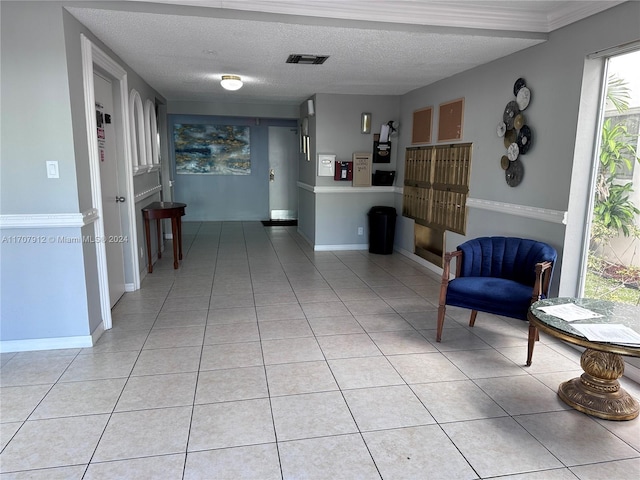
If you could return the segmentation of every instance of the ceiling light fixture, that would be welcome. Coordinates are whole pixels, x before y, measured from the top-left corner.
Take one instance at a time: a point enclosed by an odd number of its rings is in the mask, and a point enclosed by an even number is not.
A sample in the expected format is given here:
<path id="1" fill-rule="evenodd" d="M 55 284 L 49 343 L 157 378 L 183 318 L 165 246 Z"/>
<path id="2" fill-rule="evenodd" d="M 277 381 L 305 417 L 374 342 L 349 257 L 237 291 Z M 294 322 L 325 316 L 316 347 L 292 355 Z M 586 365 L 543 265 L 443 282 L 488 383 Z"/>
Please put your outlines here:
<path id="1" fill-rule="evenodd" d="M 224 89 L 234 91 L 240 89 L 243 85 L 243 83 L 240 76 L 232 75 L 222 75 L 221 85 Z"/>

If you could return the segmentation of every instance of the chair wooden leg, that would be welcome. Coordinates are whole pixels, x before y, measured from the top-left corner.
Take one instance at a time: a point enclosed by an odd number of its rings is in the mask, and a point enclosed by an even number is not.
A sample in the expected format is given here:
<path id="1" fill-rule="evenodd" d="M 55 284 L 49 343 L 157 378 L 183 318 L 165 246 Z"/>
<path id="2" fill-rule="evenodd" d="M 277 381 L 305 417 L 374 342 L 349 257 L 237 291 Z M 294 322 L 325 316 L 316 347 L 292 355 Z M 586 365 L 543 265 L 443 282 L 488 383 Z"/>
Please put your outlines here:
<path id="1" fill-rule="evenodd" d="M 535 342 L 539 340 L 539 333 L 537 327 L 536 327 L 530 323 L 529 325 L 528 340 L 528 350 L 527 357 L 526 366 L 530 366 L 532 363 L 532 358 Z"/>
<path id="2" fill-rule="evenodd" d="M 469 324 L 470 328 L 474 326 L 477 314 L 478 313 L 477 310 L 472 310 L 471 313 Z"/>
<path id="3" fill-rule="evenodd" d="M 437 343 L 441 341 L 442 332 L 444 323 L 446 309 L 446 305 L 440 305 L 438 309 L 437 330 L 436 339 Z"/>

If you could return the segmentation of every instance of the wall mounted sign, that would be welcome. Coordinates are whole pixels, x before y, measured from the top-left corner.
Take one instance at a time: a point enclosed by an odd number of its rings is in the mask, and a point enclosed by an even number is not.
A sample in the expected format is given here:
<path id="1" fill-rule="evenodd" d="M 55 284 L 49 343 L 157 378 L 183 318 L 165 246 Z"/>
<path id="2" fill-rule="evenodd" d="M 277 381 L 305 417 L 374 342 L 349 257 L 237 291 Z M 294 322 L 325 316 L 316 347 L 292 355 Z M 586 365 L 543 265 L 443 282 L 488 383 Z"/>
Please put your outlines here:
<path id="1" fill-rule="evenodd" d="M 507 151 L 500 159 L 500 166 L 505 172 L 505 181 L 511 187 L 515 187 L 521 183 L 524 175 L 524 166 L 522 162 L 522 156 L 528 152 L 532 145 L 532 132 L 523 112 L 529 105 L 531 98 L 531 92 L 523 78 L 518 78 L 513 87 L 514 100 L 509 101 L 505 107 L 502 116 L 502 120 L 497 127 L 497 136 L 503 138 L 503 144 Z"/>

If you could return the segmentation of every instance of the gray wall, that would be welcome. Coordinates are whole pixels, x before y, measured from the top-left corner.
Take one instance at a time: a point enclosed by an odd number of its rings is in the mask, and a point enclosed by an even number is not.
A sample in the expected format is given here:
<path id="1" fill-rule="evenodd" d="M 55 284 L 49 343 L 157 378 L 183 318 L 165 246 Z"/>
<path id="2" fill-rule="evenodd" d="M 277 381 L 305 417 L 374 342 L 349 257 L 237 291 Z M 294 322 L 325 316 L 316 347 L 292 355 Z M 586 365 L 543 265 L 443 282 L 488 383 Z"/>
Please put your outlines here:
<path id="1" fill-rule="evenodd" d="M 49 214 L 78 212 L 79 208 L 67 64 L 63 26 L 63 10 L 55 4 L 1 2 L 1 92 L 2 100 L 1 191 L 0 210 L 2 214 Z M 90 333 L 89 310 L 87 300 L 82 245 L 57 242 L 59 236 L 80 237 L 81 231 L 76 228 L 50 229 L 31 228 L 3 230 L 2 235 L 10 238 L 26 236 L 42 239 L 41 243 L 1 244 L 1 321 L 0 339 L 7 340 L 30 338 L 86 335 Z M 47 179 L 45 160 L 59 161 L 60 179 Z"/>
<path id="2" fill-rule="evenodd" d="M 640 16 L 640 2 L 629 2 L 551 33 L 547 42 L 409 93 L 401 98 L 401 125 L 411 125 L 413 110 L 434 105 L 434 126 L 438 121 L 438 104 L 461 97 L 465 97 L 463 141 L 474 143 L 469 197 L 560 211 L 568 210 L 575 144 L 581 133 L 592 141 L 594 132 L 576 132 L 584 65 L 587 54 L 638 39 L 640 32 L 637 21 Z M 501 139 L 497 137 L 496 128 L 507 102 L 514 99 L 512 88 L 517 77 L 523 77 L 532 90 L 531 103 L 524 113 L 533 131 L 534 144 L 522 159 L 525 169 L 524 179 L 518 187 L 512 188 L 506 184 L 499 160 L 506 153 Z M 466 238 L 455 234 L 447 234 L 446 246 L 449 251 L 466 239 L 483 235 L 516 235 L 549 241 L 562 255 L 565 239 L 565 225 L 538 221 L 500 213 L 470 208 Z M 413 252 L 412 220 L 404 219 L 395 243 L 407 250 Z M 411 144 L 411 128 L 402 128 L 400 136 L 401 151 Z M 584 211 L 571 213 L 570 219 L 584 224 Z M 584 156 L 580 168 L 591 169 L 591 156 Z M 403 166 L 399 164 L 400 183 L 404 177 Z M 565 255 L 575 257 L 579 253 L 573 249 Z M 576 277 L 576 272 L 562 272 Z"/>
<path id="3" fill-rule="evenodd" d="M 1 29 L 1 68 L 2 123 L 0 205 L 3 214 L 34 213 L 62 213 L 78 211 L 77 179 L 75 173 L 75 161 L 65 40 L 62 18 L 63 10 L 55 4 L 32 2 L 2 2 Z M 59 161 L 60 178 L 53 180 L 47 178 L 45 160 Z"/>
<path id="4" fill-rule="evenodd" d="M 268 126 L 289 126 L 295 129 L 297 120 L 255 118 L 205 115 L 169 115 L 169 146 L 174 182 L 174 192 L 176 201 L 187 203 L 185 221 L 210 221 L 265 220 L 269 219 L 269 189 Z M 175 157 L 173 131 L 175 124 L 198 124 L 250 126 L 251 158 L 251 175 L 231 175 L 175 174 Z"/>
<path id="5" fill-rule="evenodd" d="M 65 2 L 3 2 L 1 6 L 1 60 L 2 141 L 0 153 L 0 213 L 4 215 L 61 214 L 78 214 L 91 207 L 91 199 L 85 119 L 80 34 L 85 34 L 123 67 L 128 67 L 63 8 Z M 94 235 L 94 223 L 80 227 L 54 228 L 36 225 L 32 228 L 3 228 L 1 234 L 6 237 L 30 237 L 44 239 L 36 244 L 17 243 L 0 245 L 1 264 L 0 269 L 1 322 L 0 341 L 46 338 L 87 336 L 102 323 L 95 244 L 67 243 L 59 241 L 58 237 L 77 238 Z M 136 88 L 143 98 L 161 98 L 131 70 L 127 69 L 130 88 Z M 46 177 L 45 160 L 58 160 L 60 179 L 50 179 Z"/>
<path id="6" fill-rule="evenodd" d="M 317 177 L 317 154 L 335 154 L 338 161 L 351 161 L 353 152 L 373 152 L 373 133 L 380 133 L 380 126 L 391 120 L 399 121 L 399 97 L 392 96 L 317 94 L 313 97 L 316 115 L 309 118 L 309 127 L 311 138 L 311 161 L 301 159 L 299 169 L 301 182 L 313 187 L 350 187 L 352 182 L 334 181 L 332 177 Z M 374 205 L 394 206 L 394 194 L 374 188 L 363 188 L 349 192 L 329 191 L 304 192 L 304 199 L 313 194 L 313 201 L 309 200 L 300 205 L 300 216 L 313 214 L 313 221 L 306 219 L 299 224 L 299 231 L 317 248 L 337 246 L 353 246 L 364 249 L 368 243 L 368 223 L 367 212 Z M 397 170 L 398 156 L 397 137 L 393 136 L 392 141 L 391 163 L 372 163 L 372 170 Z M 372 112 L 372 130 L 370 134 L 360 134 L 361 112 Z M 306 116 L 306 101 L 300 107 L 300 117 Z M 364 227 L 364 235 L 357 235 L 357 227 Z"/>
<path id="7" fill-rule="evenodd" d="M 343 95 L 317 94 L 315 98 L 316 115 L 312 123 L 314 127 L 315 149 L 311 153 L 336 154 L 337 160 L 352 161 L 352 154 L 356 152 L 373 152 L 373 135 L 380 132 L 381 124 L 385 124 L 391 120 L 398 122 L 400 116 L 399 103 L 399 96 Z M 373 170 L 396 170 L 398 155 L 397 137 L 392 137 L 392 144 L 391 163 L 373 163 Z M 361 112 L 372 112 L 372 129 L 370 134 L 364 134 L 360 133 Z M 343 186 L 343 182 L 335 182 L 331 177 L 316 177 L 316 185 L 323 186 Z M 314 168 L 318 157 L 311 157 Z"/>

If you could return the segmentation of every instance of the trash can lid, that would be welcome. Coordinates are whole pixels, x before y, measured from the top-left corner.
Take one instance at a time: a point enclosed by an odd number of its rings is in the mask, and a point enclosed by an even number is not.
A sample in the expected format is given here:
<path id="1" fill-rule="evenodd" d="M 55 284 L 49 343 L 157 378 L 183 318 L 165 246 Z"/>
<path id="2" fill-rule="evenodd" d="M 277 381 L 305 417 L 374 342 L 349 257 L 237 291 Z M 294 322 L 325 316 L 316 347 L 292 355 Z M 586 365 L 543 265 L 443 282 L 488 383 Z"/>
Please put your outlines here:
<path id="1" fill-rule="evenodd" d="M 396 210 L 394 207 L 384 206 L 372 206 L 369 212 L 369 215 L 392 215 L 396 216 Z"/>

